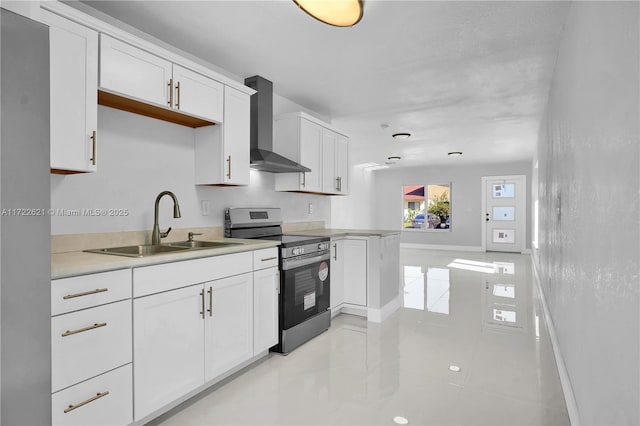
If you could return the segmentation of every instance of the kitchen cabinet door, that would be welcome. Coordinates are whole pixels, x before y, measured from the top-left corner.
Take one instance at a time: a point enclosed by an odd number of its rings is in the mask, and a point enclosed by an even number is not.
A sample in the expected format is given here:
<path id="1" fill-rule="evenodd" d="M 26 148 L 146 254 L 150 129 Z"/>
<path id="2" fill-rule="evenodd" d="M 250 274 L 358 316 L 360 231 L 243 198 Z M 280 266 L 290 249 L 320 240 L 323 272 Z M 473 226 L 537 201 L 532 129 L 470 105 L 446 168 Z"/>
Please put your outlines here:
<path id="1" fill-rule="evenodd" d="M 367 306 L 367 241 L 356 239 L 346 239 L 343 241 L 344 263 L 344 302 L 350 304 L 363 306 Z"/>
<path id="2" fill-rule="evenodd" d="M 330 274 L 330 287 L 331 305 L 332 311 L 340 308 L 344 301 L 344 278 L 345 280 L 344 271 L 344 240 L 332 240 L 331 244 L 332 252 Z"/>
<path id="3" fill-rule="evenodd" d="M 203 321 L 204 296 L 204 288 L 201 284 L 139 298 L 134 300 L 134 349 L 135 417 L 137 421 L 188 393 L 204 383 L 204 333 L 205 321 Z"/>
<path id="4" fill-rule="evenodd" d="M 337 133 L 335 152 L 335 175 L 338 182 L 338 188 L 337 193 L 343 195 L 348 195 L 349 191 L 349 139 L 345 136 Z"/>
<path id="5" fill-rule="evenodd" d="M 195 165 L 196 185 L 249 185 L 250 174 L 250 96 L 235 89 L 224 86 L 224 120 L 222 124 L 202 127 L 195 129 Z"/>
<path id="6" fill-rule="evenodd" d="M 336 147 L 338 134 L 335 132 L 328 129 L 323 129 L 322 134 L 322 192 L 328 194 L 333 194 L 338 192 L 338 182 L 335 165 L 337 152 L 336 151 Z"/>
<path id="7" fill-rule="evenodd" d="M 253 356 L 253 273 L 249 273 L 204 283 L 206 304 L 205 321 L 205 381 L 209 381 L 230 370 Z"/>
<path id="8" fill-rule="evenodd" d="M 168 61 L 101 33 L 100 38 L 100 88 L 130 98 L 164 107 L 172 107 L 171 89 L 172 75 L 172 63 Z"/>
<path id="9" fill-rule="evenodd" d="M 42 11 L 42 17 L 50 27 L 50 163 L 52 172 L 65 174 L 69 173 L 92 172 L 97 171 L 97 92 L 98 70 L 98 33 L 95 31 L 46 11 Z"/>
<path id="10" fill-rule="evenodd" d="M 259 270 L 254 272 L 254 306 L 253 329 L 254 333 L 253 337 L 254 343 L 253 355 L 256 356 L 261 352 L 267 350 L 278 343 L 278 321 L 279 309 L 280 277 L 277 266 L 272 268 Z"/>
<path id="11" fill-rule="evenodd" d="M 322 136 L 323 128 L 319 125 L 303 118 L 300 118 L 300 163 L 305 166 L 311 169 L 311 172 L 301 173 L 301 190 L 309 192 L 322 192 Z"/>
<path id="12" fill-rule="evenodd" d="M 210 78 L 175 64 L 173 64 L 173 93 L 174 108 L 182 112 L 193 115 L 212 121 L 219 123 L 223 121 L 223 91 L 224 85 Z"/>

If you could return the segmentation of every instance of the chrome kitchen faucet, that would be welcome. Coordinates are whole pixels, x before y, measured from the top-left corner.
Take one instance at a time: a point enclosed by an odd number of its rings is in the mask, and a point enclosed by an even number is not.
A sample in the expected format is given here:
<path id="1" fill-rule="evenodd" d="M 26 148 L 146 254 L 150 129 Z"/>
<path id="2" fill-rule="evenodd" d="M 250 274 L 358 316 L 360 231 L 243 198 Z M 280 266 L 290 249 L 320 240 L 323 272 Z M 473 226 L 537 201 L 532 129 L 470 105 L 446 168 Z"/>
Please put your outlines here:
<path id="1" fill-rule="evenodd" d="M 157 197 L 155 201 L 154 220 L 154 224 L 152 232 L 152 245 L 159 245 L 162 238 L 168 237 L 170 230 L 171 232 L 171 227 L 168 228 L 166 232 L 161 232 L 159 228 L 158 217 L 158 212 L 160 199 L 165 195 L 169 195 L 173 200 L 174 205 L 173 208 L 173 218 L 180 218 L 181 216 L 179 205 L 177 198 L 171 191 L 162 191 Z"/>

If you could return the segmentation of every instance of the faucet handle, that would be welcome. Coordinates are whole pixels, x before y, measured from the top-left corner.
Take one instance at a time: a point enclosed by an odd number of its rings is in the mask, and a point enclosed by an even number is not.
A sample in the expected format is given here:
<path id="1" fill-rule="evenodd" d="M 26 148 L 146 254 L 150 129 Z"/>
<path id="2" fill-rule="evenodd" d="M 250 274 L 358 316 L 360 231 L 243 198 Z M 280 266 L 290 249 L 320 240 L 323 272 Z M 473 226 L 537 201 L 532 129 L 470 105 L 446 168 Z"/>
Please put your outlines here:
<path id="1" fill-rule="evenodd" d="M 193 241 L 193 237 L 196 235 L 203 235 L 203 233 L 201 233 L 189 232 L 188 235 L 188 241 L 191 242 Z"/>
<path id="2" fill-rule="evenodd" d="M 168 231 L 162 232 L 161 230 L 160 234 L 160 238 L 166 238 L 169 234 L 172 229 L 170 226 L 167 230 Z"/>

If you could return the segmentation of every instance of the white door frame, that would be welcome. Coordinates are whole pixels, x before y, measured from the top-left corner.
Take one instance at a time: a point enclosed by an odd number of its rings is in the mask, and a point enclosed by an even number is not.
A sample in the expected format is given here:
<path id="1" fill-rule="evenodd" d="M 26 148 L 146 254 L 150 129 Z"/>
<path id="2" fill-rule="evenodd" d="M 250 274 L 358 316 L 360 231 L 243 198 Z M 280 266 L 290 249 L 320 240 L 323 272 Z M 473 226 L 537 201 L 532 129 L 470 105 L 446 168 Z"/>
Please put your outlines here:
<path id="1" fill-rule="evenodd" d="M 503 176 L 484 176 L 481 178 L 482 192 L 482 213 L 480 218 L 482 234 L 482 251 L 486 252 L 487 239 L 486 232 L 486 218 L 485 214 L 487 211 L 487 191 L 486 189 L 488 181 L 495 180 L 506 180 L 517 181 L 518 189 L 523 191 L 524 201 L 524 219 L 521 224 L 517 227 L 517 235 L 524 236 L 518 240 L 520 240 L 520 252 L 522 253 L 526 252 L 526 224 L 529 213 L 526 207 L 527 203 L 527 182 L 526 175 L 507 175 Z"/>

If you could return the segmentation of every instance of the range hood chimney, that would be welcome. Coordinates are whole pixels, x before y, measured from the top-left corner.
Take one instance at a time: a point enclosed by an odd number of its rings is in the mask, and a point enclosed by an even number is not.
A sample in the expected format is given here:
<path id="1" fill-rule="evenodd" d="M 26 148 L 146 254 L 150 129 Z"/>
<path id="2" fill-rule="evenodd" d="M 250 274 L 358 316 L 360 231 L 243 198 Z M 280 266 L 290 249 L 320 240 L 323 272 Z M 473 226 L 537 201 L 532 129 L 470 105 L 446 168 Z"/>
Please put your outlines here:
<path id="1" fill-rule="evenodd" d="M 272 82 L 260 76 L 256 76 L 245 78 L 245 85 L 257 91 L 251 97 L 251 105 L 250 114 L 251 118 L 250 129 L 250 167 L 257 170 L 275 173 L 308 172 L 312 170 L 304 166 L 273 152 L 273 86 Z"/>

